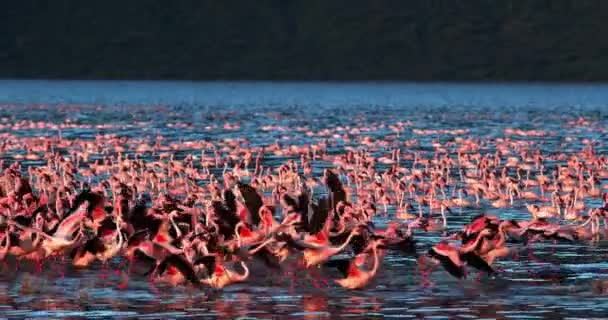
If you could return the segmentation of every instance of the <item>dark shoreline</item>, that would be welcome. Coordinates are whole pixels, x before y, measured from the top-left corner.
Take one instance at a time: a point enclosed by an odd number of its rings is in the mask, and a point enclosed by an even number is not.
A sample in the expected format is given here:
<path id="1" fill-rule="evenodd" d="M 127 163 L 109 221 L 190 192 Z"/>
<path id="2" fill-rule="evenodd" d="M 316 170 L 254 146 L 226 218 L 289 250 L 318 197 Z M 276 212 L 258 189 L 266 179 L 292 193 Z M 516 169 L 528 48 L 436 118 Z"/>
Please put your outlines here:
<path id="1" fill-rule="evenodd" d="M 562 1 L 531 0 L 523 2 L 477 0 L 473 1 L 399 1 L 395 2 L 315 1 L 221 2 L 200 0 L 165 4 L 152 1 L 114 4 L 110 2 L 78 4 L 67 1 L 52 4 L 21 2 L 6 4 L 0 12 L 0 78 L 186 80 L 249 80 L 350 81 L 373 80 L 428 82 L 432 81 L 459 82 L 493 81 L 506 82 L 536 81 L 549 82 L 589 82 L 608 81 L 608 38 L 601 32 L 608 29 L 608 4 L 596 0 Z"/>

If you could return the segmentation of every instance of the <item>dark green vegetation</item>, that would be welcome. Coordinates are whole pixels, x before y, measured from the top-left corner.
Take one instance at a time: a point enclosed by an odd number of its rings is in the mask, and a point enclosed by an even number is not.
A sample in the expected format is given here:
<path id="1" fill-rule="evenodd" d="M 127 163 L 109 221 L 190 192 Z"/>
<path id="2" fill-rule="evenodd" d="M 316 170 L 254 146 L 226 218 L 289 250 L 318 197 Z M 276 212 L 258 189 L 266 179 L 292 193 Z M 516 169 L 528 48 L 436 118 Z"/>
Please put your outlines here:
<path id="1" fill-rule="evenodd" d="M 453 0 L 389 1 L 227 1 L 4 1 L 0 8 L 0 77 L 37 78 L 240 79 L 299 79 L 338 80 L 383 79 L 432 80 L 608 80 L 608 2 L 600 0 L 458 1 Z"/>

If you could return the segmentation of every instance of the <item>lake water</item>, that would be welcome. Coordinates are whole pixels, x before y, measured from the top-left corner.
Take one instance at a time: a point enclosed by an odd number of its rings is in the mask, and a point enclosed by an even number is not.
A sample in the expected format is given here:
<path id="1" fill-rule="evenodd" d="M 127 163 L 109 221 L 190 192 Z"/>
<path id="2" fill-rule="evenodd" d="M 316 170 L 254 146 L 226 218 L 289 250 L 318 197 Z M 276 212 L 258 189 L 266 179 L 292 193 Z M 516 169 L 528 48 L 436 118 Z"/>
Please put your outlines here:
<path id="1" fill-rule="evenodd" d="M 327 83 L 209 82 L 22 81 L 0 80 L 0 117 L 60 123 L 67 119 L 89 127 L 62 129 L 62 136 L 70 138 L 94 139 L 97 133 L 112 133 L 132 137 L 151 137 L 161 132 L 167 140 L 191 140 L 247 137 L 252 145 L 268 144 L 280 140 L 296 145 L 320 140 L 301 131 L 263 130 L 266 125 L 284 128 L 308 127 L 315 131 L 336 127 L 373 127 L 367 134 L 380 137 L 392 134 L 387 126 L 399 122 L 412 122 L 398 139 L 420 139 L 417 151 L 429 152 L 433 138 L 446 142 L 451 136 L 419 136 L 411 129 L 469 129 L 465 135 L 487 139 L 503 137 L 505 128 L 549 130 L 550 135 L 534 139 L 548 153 L 579 150 L 581 143 L 567 141 L 566 136 L 598 141 L 597 152 L 606 153 L 608 114 L 608 85 L 491 84 Z M 290 290 L 286 279 L 254 266 L 251 281 L 216 292 L 185 287 L 150 286 L 145 278 L 132 278 L 127 290 L 118 289 L 120 277 L 112 273 L 106 278 L 101 278 L 99 265 L 83 271 L 48 262 L 42 274 L 26 263 L 17 269 L 13 260 L 0 266 L 0 317 L 141 318 L 280 318 L 303 319 L 332 318 L 490 318 L 511 319 L 608 317 L 608 246 L 605 242 L 593 243 L 553 244 L 548 242 L 528 247 L 513 243 L 517 256 L 499 261 L 500 274 L 495 277 L 458 281 L 440 270 L 431 275 L 433 286 L 422 287 L 415 257 L 388 254 L 376 280 L 366 290 L 348 291 L 334 286 L 321 290 L 303 281 Z M 504 218 L 529 218 L 523 202 L 517 201 L 512 208 L 496 210 L 484 202 L 481 207 L 457 211 L 449 218 L 450 230 L 457 230 L 473 216 L 485 212 L 493 212 Z M 423 253 L 440 238 L 441 233 L 416 233 L 418 252 Z M 21 135 L 57 135 L 57 131 L 48 129 L 14 130 L 6 127 L 0 131 Z M 582 116 L 591 121 L 596 131 L 565 124 Z M 222 129 L 225 122 L 240 124 L 238 131 Z M 330 151 L 339 152 L 346 146 L 338 140 Z M 334 278 L 339 275 L 330 270 L 323 270 L 325 277 Z M 275 164 L 285 159 L 267 159 Z M 113 128 L 103 128 L 102 124 L 114 124 Z M 386 218 L 378 217 L 379 225 Z"/>

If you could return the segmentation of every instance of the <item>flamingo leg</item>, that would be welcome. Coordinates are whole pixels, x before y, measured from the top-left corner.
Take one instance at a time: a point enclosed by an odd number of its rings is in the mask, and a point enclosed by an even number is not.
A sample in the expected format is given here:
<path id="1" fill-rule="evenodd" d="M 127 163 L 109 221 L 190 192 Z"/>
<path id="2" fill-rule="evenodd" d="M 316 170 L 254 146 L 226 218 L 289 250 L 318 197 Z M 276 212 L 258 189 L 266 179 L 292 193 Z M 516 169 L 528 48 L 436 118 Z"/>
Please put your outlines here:
<path id="1" fill-rule="evenodd" d="M 532 246 L 537 239 L 538 238 L 534 237 L 528 242 L 528 259 L 531 261 L 536 262 L 537 260 L 534 256 L 533 252 L 533 248 Z"/>
<path id="2" fill-rule="evenodd" d="M 54 255 L 50 257 L 53 259 L 53 260 L 51 264 L 51 271 L 56 272 L 58 272 L 62 280 L 63 278 L 64 280 L 64 273 L 63 268 L 62 270 L 60 265 L 59 267 L 59 259 L 60 259 L 58 255 Z"/>
<path id="3" fill-rule="evenodd" d="M 106 279 L 108 277 L 107 270 L 107 265 L 106 263 L 102 263 L 100 272 L 99 274 L 99 278 L 104 279 Z"/>
<path id="4" fill-rule="evenodd" d="M 320 272 L 319 267 L 314 267 L 307 275 L 307 277 L 315 287 L 316 288 L 320 290 L 324 290 L 324 288 L 318 283 L 320 282 L 324 284 L 327 287 L 329 284 L 327 280 L 321 276 Z"/>
<path id="5" fill-rule="evenodd" d="M 129 263 L 129 268 L 127 270 L 123 280 L 119 285 L 119 289 L 123 290 L 127 288 L 129 281 L 130 264 Z M 117 271 L 119 271 L 118 269 Z"/>
<path id="6" fill-rule="evenodd" d="M 290 281 L 290 292 L 291 292 L 293 288 L 293 284 L 295 280 L 295 263 L 297 263 L 297 261 L 293 261 L 287 266 L 287 270 L 283 273 L 283 279 Z"/>
<path id="7" fill-rule="evenodd" d="M 60 271 L 61 279 L 64 279 L 65 277 L 65 255 L 62 255 L 61 258 L 61 269 Z"/>
<path id="8" fill-rule="evenodd" d="M 530 261 L 534 261 L 534 262 L 538 260 L 534 257 L 533 251 L 533 248 L 531 247 L 529 247 L 528 254 L 528 258 Z"/>
<path id="9" fill-rule="evenodd" d="M 45 262 L 44 259 L 37 259 L 36 264 L 36 271 L 39 273 L 41 273 L 43 268 L 44 262 Z"/>
<path id="10" fill-rule="evenodd" d="M 149 285 L 153 293 L 158 297 L 160 297 L 160 292 L 156 286 L 154 284 L 153 280 L 150 280 L 149 283 Z"/>
<path id="11" fill-rule="evenodd" d="M 151 273 L 149 278 L 149 282 L 152 284 L 153 283 L 157 273 L 158 266 L 159 264 L 157 263 L 153 269 Z"/>
<path id="12" fill-rule="evenodd" d="M 439 264 L 439 263 L 440 262 L 431 260 L 431 264 L 427 267 L 425 264 L 426 259 L 419 259 L 419 267 L 422 277 L 422 282 L 421 286 L 424 288 L 431 286 L 433 283 L 430 279 L 429 277 L 430 275 Z"/>
<path id="13" fill-rule="evenodd" d="M 123 259 L 119 264 L 116 269 L 115 272 L 116 275 L 119 275 L 122 270 L 126 264 L 128 269 L 130 268 L 130 260 L 128 259 Z"/>
<path id="14" fill-rule="evenodd" d="M 520 257 L 519 256 L 519 252 L 518 250 L 514 250 L 513 253 L 513 261 L 519 261 Z"/>

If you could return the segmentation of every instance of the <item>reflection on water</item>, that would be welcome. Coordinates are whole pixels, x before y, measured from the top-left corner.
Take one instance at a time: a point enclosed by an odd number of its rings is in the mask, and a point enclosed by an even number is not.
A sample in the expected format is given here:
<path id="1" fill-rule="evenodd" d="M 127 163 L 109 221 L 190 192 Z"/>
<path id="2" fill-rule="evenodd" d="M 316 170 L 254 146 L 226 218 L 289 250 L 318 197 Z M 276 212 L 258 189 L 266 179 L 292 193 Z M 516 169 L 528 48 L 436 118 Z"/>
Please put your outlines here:
<path id="1" fill-rule="evenodd" d="M 399 122 L 408 123 L 407 130 L 399 133 L 400 143 L 418 139 L 408 150 L 430 151 L 433 140 L 448 141 L 455 138 L 446 134 L 420 135 L 417 130 L 463 129 L 461 135 L 487 139 L 505 136 L 505 128 L 548 130 L 549 135 L 539 138 L 522 138 L 542 141 L 543 152 L 550 154 L 563 150 L 579 150 L 581 138 L 598 141 L 597 152 L 606 153 L 606 138 L 608 86 L 493 85 L 340 84 L 207 83 L 169 82 L 138 83 L 90 82 L 28 82 L 0 81 L 0 117 L 8 117 L 11 121 L 0 121 L 0 132 L 26 136 L 58 135 L 59 128 L 21 129 L 3 125 L 16 120 L 29 120 L 61 123 L 68 119 L 79 126 L 61 128 L 62 136 L 92 139 L 99 133 L 115 133 L 133 138 L 151 140 L 160 132 L 168 142 L 178 140 L 208 140 L 247 137 L 252 145 L 268 144 L 280 140 L 285 143 L 301 144 L 332 138 L 321 134 L 324 128 L 342 127 L 344 132 L 363 127 L 369 129 L 361 134 L 382 137 L 394 134 L 389 125 Z M 252 280 L 220 291 L 149 284 L 146 278 L 132 276 L 126 289 L 119 289 L 125 275 L 113 272 L 120 264 L 119 260 L 112 261 L 108 271 L 96 266 L 87 270 L 75 270 L 57 261 L 47 262 L 43 272 L 37 272 L 34 265 L 10 260 L 0 264 L 0 317 L 167 318 L 189 317 L 204 318 L 258 318 L 329 319 L 339 315 L 348 318 L 520 318 L 605 317 L 608 311 L 608 245 L 601 243 L 590 244 L 581 242 L 573 244 L 534 244 L 529 247 L 514 245 L 516 256 L 498 262 L 501 273 L 495 277 L 459 281 L 440 271 L 432 274 L 430 285 L 424 286 L 416 258 L 391 254 L 386 257 L 376 280 L 366 290 L 346 291 L 330 283 L 338 275 L 337 271 L 321 269 L 321 276 L 329 280 L 329 286 L 317 290 L 302 274 L 290 289 L 290 279 L 266 272 L 263 266 L 252 266 Z M 524 204 L 518 202 L 513 208 L 496 210 L 485 204 L 481 207 L 454 212 L 449 221 L 451 230 L 457 229 L 475 215 L 490 211 L 505 217 L 521 219 L 528 217 Z M 421 254 L 443 234 L 416 234 Z M 566 124 L 580 116 L 589 120 L 595 130 Z M 339 151 L 351 143 L 337 137 L 328 150 Z M 283 162 L 285 158 L 268 156 L 268 165 Z M 316 173 L 329 164 L 319 161 L 314 167 Z M 379 226 L 387 218 L 378 217 Z M 307 130 L 319 134 L 312 137 Z M 184 157 L 181 150 L 175 157 Z"/>

